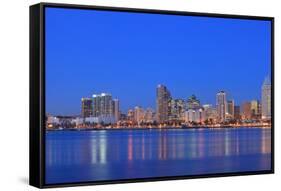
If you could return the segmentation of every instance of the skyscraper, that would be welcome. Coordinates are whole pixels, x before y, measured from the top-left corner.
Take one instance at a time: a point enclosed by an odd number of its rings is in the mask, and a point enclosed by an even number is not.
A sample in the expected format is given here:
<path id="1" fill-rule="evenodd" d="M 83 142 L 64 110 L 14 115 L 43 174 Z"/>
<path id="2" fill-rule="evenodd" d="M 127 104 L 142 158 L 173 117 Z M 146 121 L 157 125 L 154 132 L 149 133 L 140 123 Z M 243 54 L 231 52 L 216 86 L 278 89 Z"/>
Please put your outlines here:
<path id="1" fill-rule="evenodd" d="M 116 122 L 119 121 L 120 115 L 119 104 L 119 100 L 117 99 L 113 99 L 112 102 L 112 109 Z"/>
<path id="2" fill-rule="evenodd" d="M 227 105 L 226 97 L 226 93 L 223 91 L 221 91 L 217 93 L 216 98 L 216 103 L 218 118 L 219 121 L 221 122 L 225 121 L 226 117 Z"/>
<path id="3" fill-rule="evenodd" d="M 252 117 L 251 106 L 251 102 L 244 102 L 242 105 L 242 118 L 245 119 L 251 119 Z"/>
<path id="4" fill-rule="evenodd" d="M 158 85 L 157 87 L 156 94 L 157 97 L 156 102 L 156 108 L 157 122 L 161 123 L 167 121 L 169 117 L 169 102 L 171 98 L 170 92 L 169 91 L 166 86 L 162 85 Z"/>
<path id="5" fill-rule="evenodd" d="M 85 117 L 89 117 L 93 115 L 93 100 L 90 98 L 82 98 L 81 101 L 81 116 L 85 118 Z"/>
<path id="6" fill-rule="evenodd" d="M 102 93 L 100 94 L 94 94 L 93 97 L 94 108 L 93 111 L 94 111 L 93 113 L 95 117 L 109 117 L 114 115 L 113 113 L 112 102 L 112 98 L 111 94 Z"/>
<path id="7" fill-rule="evenodd" d="M 236 105 L 235 107 L 234 105 L 234 117 L 236 120 L 240 120 L 241 119 L 240 110 L 240 106 Z"/>
<path id="8" fill-rule="evenodd" d="M 234 100 L 228 100 L 227 103 L 227 111 L 228 115 L 230 118 L 234 118 Z"/>
<path id="9" fill-rule="evenodd" d="M 263 83 L 261 90 L 262 90 L 261 101 L 262 102 L 261 105 L 262 119 L 271 119 L 271 82 L 269 78 L 270 77 L 266 77 Z"/>
<path id="10" fill-rule="evenodd" d="M 259 104 L 257 100 L 252 100 L 251 103 L 251 111 L 252 115 L 257 115 L 258 113 L 258 106 Z"/>
<path id="11" fill-rule="evenodd" d="M 134 110 L 134 121 L 138 123 L 139 124 L 144 121 L 145 113 L 143 109 L 141 107 L 137 106 L 136 106 Z"/>
<path id="12" fill-rule="evenodd" d="M 260 118 L 260 104 L 258 100 L 252 100 L 251 103 L 251 112 L 252 118 L 256 119 Z"/>

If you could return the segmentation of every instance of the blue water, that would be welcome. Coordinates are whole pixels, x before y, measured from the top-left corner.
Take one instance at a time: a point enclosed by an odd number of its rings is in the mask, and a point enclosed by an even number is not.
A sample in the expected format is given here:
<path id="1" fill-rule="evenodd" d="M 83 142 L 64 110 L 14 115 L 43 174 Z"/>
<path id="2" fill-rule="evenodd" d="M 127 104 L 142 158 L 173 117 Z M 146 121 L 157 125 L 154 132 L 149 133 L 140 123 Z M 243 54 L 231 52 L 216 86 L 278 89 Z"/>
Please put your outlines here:
<path id="1" fill-rule="evenodd" d="M 188 129 L 152 130 L 110 130 L 88 131 L 47 131 L 46 136 L 46 184 L 107 180 L 142 178 L 168 176 L 193 175 L 215 173 L 237 172 L 267 170 L 271 170 L 271 132 L 270 128 L 242 128 L 236 129 L 233 128 L 229 129 Z"/>

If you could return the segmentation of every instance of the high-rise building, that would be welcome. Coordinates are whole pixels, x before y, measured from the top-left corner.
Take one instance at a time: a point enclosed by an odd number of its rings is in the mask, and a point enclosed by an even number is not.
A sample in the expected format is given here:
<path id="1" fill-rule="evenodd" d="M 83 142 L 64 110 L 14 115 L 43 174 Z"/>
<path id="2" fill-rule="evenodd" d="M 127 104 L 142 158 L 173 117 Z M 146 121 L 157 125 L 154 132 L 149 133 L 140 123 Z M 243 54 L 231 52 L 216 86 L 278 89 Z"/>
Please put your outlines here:
<path id="1" fill-rule="evenodd" d="M 202 105 L 204 112 L 205 117 L 207 120 L 210 116 L 211 118 L 212 112 L 212 105 L 210 104 L 206 104 Z"/>
<path id="2" fill-rule="evenodd" d="M 261 115 L 260 110 L 260 104 L 258 100 L 252 100 L 251 103 L 251 114 L 253 119 L 259 119 Z"/>
<path id="3" fill-rule="evenodd" d="M 145 120 L 145 122 L 153 122 L 154 121 L 153 116 L 153 110 L 151 108 L 147 108 L 145 112 L 144 118 Z"/>
<path id="4" fill-rule="evenodd" d="M 172 120 L 180 120 L 185 110 L 185 103 L 183 99 L 171 99 L 169 103 L 170 110 L 169 117 Z"/>
<path id="5" fill-rule="evenodd" d="M 221 122 L 225 121 L 226 117 L 227 108 L 226 93 L 223 91 L 221 91 L 217 93 L 216 98 L 216 106 L 217 110 L 218 120 Z"/>
<path id="6" fill-rule="evenodd" d="M 234 118 L 234 100 L 228 100 L 227 103 L 227 113 L 229 118 Z"/>
<path id="7" fill-rule="evenodd" d="M 262 119 L 271 119 L 271 82 L 269 77 L 266 77 L 262 85 L 261 91 L 262 89 L 261 102 L 261 115 Z"/>
<path id="8" fill-rule="evenodd" d="M 216 108 L 212 107 L 212 105 L 210 104 L 206 104 L 201 107 L 203 107 L 204 115 L 205 120 L 210 120 L 214 122 L 216 121 L 217 117 L 217 112 Z"/>
<path id="9" fill-rule="evenodd" d="M 93 115 L 93 99 L 89 98 L 82 98 L 81 101 L 81 116 L 84 118 L 89 117 Z"/>
<path id="10" fill-rule="evenodd" d="M 113 99 L 112 102 L 112 108 L 113 112 L 116 122 L 119 121 L 120 116 L 119 101 L 118 99 Z"/>
<path id="11" fill-rule="evenodd" d="M 191 95 L 187 100 L 186 107 L 187 111 L 189 109 L 198 109 L 200 106 L 200 102 L 196 97 L 195 95 Z"/>
<path id="12" fill-rule="evenodd" d="M 94 94 L 93 97 L 93 104 L 94 106 L 93 111 L 94 111 L 93 113 L 95 117 L 110 117 L 114 116 L 112 105 L 112 98 L 111 94 L 103 93 L 99 94 Z"/>
<path id="13" fill-rule="evenodd" d="M 138 123 L 138 124 L 142 122 L 144 122 L 145 113 L 143 109 L 141 107 L 137 106 L 136 106 L 134 110 L 134 121 Z"/>
<path id="14" fill-rule="evenodd" d="M 236 105 L 235 107 L 234 105 L 234 117 L 236 120 L 240 120 L 241 119 L 240 110 L 240 106 Z"/>
<path id="15" fill-rule="evenodd" d="M 251 104 L 251 102 L 244 102 L 242 105 L 242 118 L 245 119 L 252 119 Z"/>
<path id="16" fill-rule="evenodd" d="M 251 103 L 251 112 L 253 116 L 260 114 L 258 112 L 258 108 L 259 102 L 256 100 L 252 100 Z"/>
<path id="17" fill-rule="evenodd" d="M 134 121 L 135 117 L 134 119 L 134 110 L 130 109 L 129 109 L 127 113 L 127 120 L 132 121 Z"/>
<path id="18" fill-rule="evenodd" d="M 171 96 L 169 91 L 166 86 L 162 85 L 159 85 L 157 86 L 156 95 L 157 96 L 156 103 L 157 122 L 161 123 L 167 121 L 169 118 L 169 103 L 171 99 Z"/>

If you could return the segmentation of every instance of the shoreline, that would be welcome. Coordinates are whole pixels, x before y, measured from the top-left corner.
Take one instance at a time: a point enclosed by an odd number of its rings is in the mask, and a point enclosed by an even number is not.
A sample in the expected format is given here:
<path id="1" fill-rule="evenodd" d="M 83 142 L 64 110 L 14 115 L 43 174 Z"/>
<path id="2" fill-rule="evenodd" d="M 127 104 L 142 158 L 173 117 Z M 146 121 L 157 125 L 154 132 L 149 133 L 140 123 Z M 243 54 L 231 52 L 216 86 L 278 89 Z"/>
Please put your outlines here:
<path id="1" fill-rule="evenodd" d="M 45 131 L 85 131 L 95 131 L 114 130 L 112 131 L 119 130 L 173 130 L 188 129 L 192 130 L 199 129 L 229 129 L 248 128 L 264 128 L 271 129 L 271 125 L 255 126 L 232 126 L 228 125 L 230 126 L 211 126 L 213 127 L 207 126 L 195 126 L 177 127 L 138 127 L 134 127 L 110 128 L 73 128 L 55 129 L 45 129 Z"/>

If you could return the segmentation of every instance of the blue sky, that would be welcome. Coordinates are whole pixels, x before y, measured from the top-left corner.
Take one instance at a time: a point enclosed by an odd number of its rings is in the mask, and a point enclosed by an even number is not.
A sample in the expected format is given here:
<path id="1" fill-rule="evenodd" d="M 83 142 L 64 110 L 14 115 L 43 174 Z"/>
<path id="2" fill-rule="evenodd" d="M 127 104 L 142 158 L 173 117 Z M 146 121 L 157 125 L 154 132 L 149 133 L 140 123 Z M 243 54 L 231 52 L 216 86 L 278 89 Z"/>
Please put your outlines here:
<path id="1" fill-rule="evenodd" d="M 270 21 L 215 18 L 168 15 L 116 12 L 57 8 L 46 8 L 46 112 L 53 114 L 68 115 L 79 114 L 81 110 L 81 97 L 88 97 L 101 92 L 111 93 L 113 98 L 119 98 L 122 111 L 138 106 L 155 108 L 156 102 L 156 85 L 161 84 L 166 85 L 174 98 L 182 98 L 187 99 L 191 94 L 195 94 L 203 103 L 215 104 L 215 96 L 218 91 L 225 90 L 229 99 L 233 99 L 237 104 L 252 99 L 260 99 L 261 85 L 266 75 L 270 75 L 271 53 L 270 35 L 271 31 Z"/>

